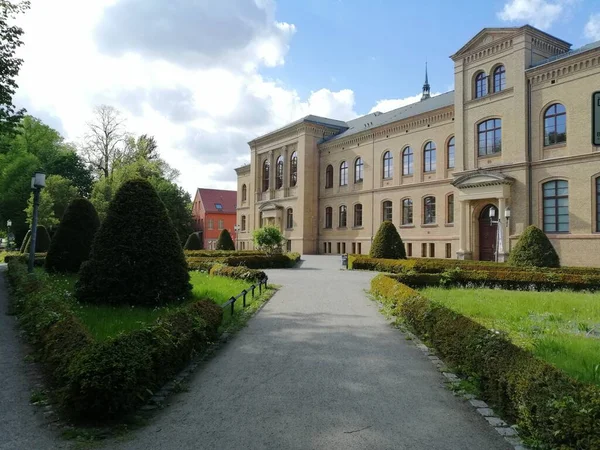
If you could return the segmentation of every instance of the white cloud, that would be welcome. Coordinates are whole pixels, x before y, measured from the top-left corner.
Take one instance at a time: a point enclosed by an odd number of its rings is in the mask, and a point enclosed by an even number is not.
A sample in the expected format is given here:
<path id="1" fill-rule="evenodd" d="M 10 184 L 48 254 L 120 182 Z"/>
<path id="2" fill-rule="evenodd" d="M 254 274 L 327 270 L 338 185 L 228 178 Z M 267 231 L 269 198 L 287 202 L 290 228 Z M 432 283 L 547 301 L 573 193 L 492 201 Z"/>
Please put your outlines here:
<path id="1" fill-rule="evenodd" d="M 398 99 L 383 99 L 378 101 L 371 109 L 368 113 L 381 112 L 387 112 L 410 104 L 415 103 L 421 100 L 422 94 L 420 93 L 415 95 L 404 98 Z M 433 97 L 441 94 L 438 92 L 430 94 Z"/>
<path id="2" fill-rule="evenodd" d="M 549 29 L 555 21 L 563 16 L 573 4 L 579 0 L 511 0 L 505 4 L 503 10 L 497 14 L 501 20 L 511 22 L 522 22 L 530 24 L 541 29 Z"/>
<path id="3" fill-rule="evenodd" d="M 590 15 L 588 22 L 587 22 L 585 26 L 584 31 L 586 37 L 593 40 L 600 40 L 600 13 Z"/>

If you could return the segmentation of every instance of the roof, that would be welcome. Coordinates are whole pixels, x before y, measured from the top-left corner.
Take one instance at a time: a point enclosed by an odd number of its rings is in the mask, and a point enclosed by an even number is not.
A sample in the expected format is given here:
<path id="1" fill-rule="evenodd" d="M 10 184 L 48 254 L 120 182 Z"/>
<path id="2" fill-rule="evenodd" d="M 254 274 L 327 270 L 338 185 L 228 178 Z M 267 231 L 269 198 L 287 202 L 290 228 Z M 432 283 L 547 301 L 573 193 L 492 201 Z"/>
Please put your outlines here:
<path id="1" fill-rule="evenodd" d="M 374 128 L 428 112 L 445 107 L 450 106 L 454 104 L 454 90 L 446 93 L 436 96 L 401 107 L 385 113 L 377 112 L 371 113 L 347 122 L 347 130 L 325 139 L 326 142 L 345 138 L 352 135 Z"/>
<path id="2" fill-rule="evenodd" d="M 250 142 L 261 139 L 266 137 L 277 133 L 286 129 L 291 128 L 301 123 L 306 122 L 313 123 L 319 125 L 323 125 L 331 128 L 346 129 L 347 127 L 346 122 L 338 120 L 312 115 L 308 115 L 282 127 L 270 132 L 263 135 L 257 137 Z"/>
<path id="3" fill-rule="evenodd" d="M 555 55 L 551 57 L 533 64 L 529 69 L 536 68 L 543 65 L 570 57 L 591 50 L 600 48 L 600 40 L 583 46 L 558 55 Z"/>
<path id="4" fill-rule="evenodd" d="M 206 213 L 236 214 L 237 191 L 199 188 L 198 187 L 197 192 L 199 194 Z M 221 209 L 217 206 L 221 204 Z"/>

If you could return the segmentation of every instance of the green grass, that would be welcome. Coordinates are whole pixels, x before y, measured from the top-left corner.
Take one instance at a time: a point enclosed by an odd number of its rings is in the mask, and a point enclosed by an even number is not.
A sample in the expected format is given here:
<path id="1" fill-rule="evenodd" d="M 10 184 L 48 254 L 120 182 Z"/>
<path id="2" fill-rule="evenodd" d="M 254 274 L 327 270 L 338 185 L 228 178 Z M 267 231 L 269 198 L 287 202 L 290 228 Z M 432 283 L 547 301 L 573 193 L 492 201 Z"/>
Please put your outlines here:
<path id="1" fill-rule="evenodd" d="M 507 332 L 508 336 L 515 344 L 532 351 L 536 355 L 582 381 L 600 384 L 600 293 L 585 293 L 564 291 L 546 292 L 531 292 L 488 289 L 462 289 L 426 288 L 421 291 L 425 296 L 472 318 L 486 327 Z"/>

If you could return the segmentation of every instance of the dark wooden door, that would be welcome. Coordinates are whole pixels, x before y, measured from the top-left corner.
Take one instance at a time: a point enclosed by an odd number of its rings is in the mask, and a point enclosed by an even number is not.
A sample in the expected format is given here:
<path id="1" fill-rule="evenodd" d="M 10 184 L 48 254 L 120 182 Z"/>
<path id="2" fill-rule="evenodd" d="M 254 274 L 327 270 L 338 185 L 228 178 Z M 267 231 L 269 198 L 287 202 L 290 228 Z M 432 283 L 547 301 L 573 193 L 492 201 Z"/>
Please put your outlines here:
<path id="1" fill-rule="evenodd" d="M 489 215 L 490 208 L 495 207 L 492 205 L 487 205 L 482 211 L 479 218 L 479 259 L 482 261 L 493 261 L 495 260 L 497 224 L 492 224 Z"/>

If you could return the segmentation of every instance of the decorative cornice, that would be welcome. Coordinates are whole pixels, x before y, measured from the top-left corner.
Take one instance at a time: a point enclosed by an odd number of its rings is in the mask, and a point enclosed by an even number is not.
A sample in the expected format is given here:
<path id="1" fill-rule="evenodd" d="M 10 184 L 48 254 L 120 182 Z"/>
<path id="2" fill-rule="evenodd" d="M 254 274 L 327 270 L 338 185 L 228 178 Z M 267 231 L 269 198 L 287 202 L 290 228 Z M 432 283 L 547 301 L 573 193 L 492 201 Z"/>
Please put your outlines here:
<path id="1" fill-rule="evenodd" d="M 569 57 L 562 58 L 527 70 L 526 75 L 533 85 L 537 85 L 584 71 L 594 69 L 600 70 L 600 47 Z"/>
<path id="2" fill-rule="evenodd" d="M 481 59 L 489 57 L 505 51 L 513 47 L 513 39 L 514 35 L 511 35 L 511 37 L 506 39 L 493 41 L 490 45 L 476 49 L 476 50 L 463 58 L 463 62 L 465 66 L 479 62 Z"/>
<path id="3" fill-rule="evenodd" d="M 234 169 L 239 177 L 241 175 L 243 174 L 250 173 L 251 169 L 251 164 L 248 164 L 244 165 Z"/>

